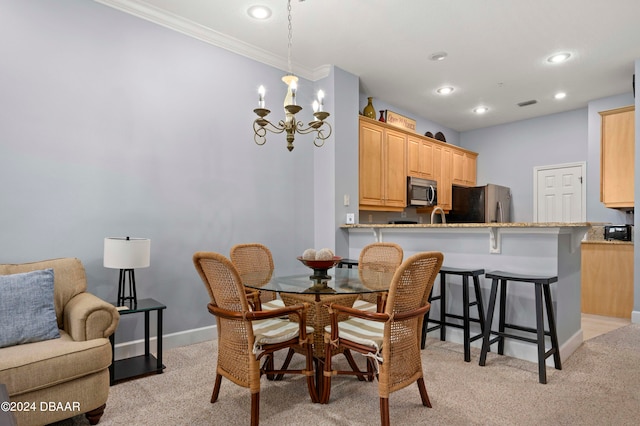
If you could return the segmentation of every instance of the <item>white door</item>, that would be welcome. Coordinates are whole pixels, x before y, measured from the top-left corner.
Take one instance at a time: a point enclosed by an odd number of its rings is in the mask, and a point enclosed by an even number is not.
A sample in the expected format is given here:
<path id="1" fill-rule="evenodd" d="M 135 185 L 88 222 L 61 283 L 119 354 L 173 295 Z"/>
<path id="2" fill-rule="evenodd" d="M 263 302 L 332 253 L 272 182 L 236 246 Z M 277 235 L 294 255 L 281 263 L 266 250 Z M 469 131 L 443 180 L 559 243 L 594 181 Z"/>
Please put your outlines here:
<path id="1" fill-rule="evenodd" d="M 586 222 L 586 187 L 585 183 L 586 177 L 586 163 L 581 163 L 539 167 L 534 168 L 534 222 Z"/>

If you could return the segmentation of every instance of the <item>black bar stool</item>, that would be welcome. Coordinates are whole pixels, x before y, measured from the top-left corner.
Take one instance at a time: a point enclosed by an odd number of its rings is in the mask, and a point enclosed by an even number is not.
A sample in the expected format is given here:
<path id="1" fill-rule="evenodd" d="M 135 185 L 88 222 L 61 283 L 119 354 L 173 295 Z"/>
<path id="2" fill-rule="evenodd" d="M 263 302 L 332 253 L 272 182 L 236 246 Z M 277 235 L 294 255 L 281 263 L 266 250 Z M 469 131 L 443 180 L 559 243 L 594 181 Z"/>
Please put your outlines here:
<path id="1" fill-rule="evenodd" d="M 358 260 L 356 259 L 348 259 L 344 258 L 338 263 L 337 267 L 341 268 L 346 267 L 350 269 L 354 266 L 358 266 Z"/>
<path id="2" fill-rule="evenodd" d="M 429 319 L 429 311 L 425 314 L 423 323 L 421 344 L 421 348 L 425 349 L 426 337 L 427 333 L 435 330 L 440 329 L 440 340 L 446 340 L 446 327 L 449 326 L 463 329 L 464 359 L 466 362 L 470 362 L 470 343 L 483 337 L 484 328 L 484 311 L 480 287 L 479 276 L 485 273 L 484 269 L 463 269 L 447 267 L 440 268 L 440 294 L 436 296 L 433 295 L 433 288 L 428 301 L 440 300 L 440 320 Z M 462 316 L 446 312 L 446 274 L 462 276 L 463 284 L 463 314 Z M 470 321 L 477 322 L 480 324 L 481 332 L 474 336 L 470 336 Z M 469 277 L 473 277 L 473 285 L 476 299 L 473 303 L 469 301 Z M 469 307 L 476 305 L 479 318 L 471 318 L 469 312 Z M 462 320 L 462 324 L 447 322 L 446 317 Z M 437 324 L 431 327 L 427 327 L 429 322 Z"/>
<path id="3" fill-rule="evenodd" d="M 484 331 L 484 336 L 479 365 L 485 366 L 487 353 L 492 344 L 498 342 L 498 353 L 503 356 L 504 350 L 504 338 L 511 338 L 537 344 L 538 356 L 539 382 L 543 384 L 547 383 L 545 359 L 553 354 L 554 365 L 557 370 L 562 369 L 553 308 L 549 284 L 559 281 L 557 276 L 539 276 L 516 274 L 499 271 L 492 271 L 486 274 L 487 278 L 492 279 L 491 293 L 485 322 L 487 326 Z M 506 323 L 505 317 L 506 309 L 507 281 L 533 283 L 535 287 L 536 328 L 527 327 Z M 500 286 L 500 305 L 499 332 L 491 331 L 491 327 L 497 295 Z M 506 328 L 537 334 L 535 339 L 505 332 Z M 549 330 L 544 330 L 543 297 L 547 315 Z M 545 335 L 550 336 L 551 344 L 551 349 L 546 352 L 545 341 Z M 490 340 L 491 334 L 498 336 Z"/>

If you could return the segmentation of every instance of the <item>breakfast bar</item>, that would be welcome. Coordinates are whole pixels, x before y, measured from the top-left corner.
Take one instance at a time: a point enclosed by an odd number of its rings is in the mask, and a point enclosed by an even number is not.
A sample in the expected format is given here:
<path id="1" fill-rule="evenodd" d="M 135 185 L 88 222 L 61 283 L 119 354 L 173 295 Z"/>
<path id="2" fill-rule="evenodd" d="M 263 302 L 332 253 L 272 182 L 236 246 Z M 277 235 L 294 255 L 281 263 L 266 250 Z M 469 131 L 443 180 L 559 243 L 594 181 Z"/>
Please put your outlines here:
<path id="1" fill-rule="evenodd" d="M 405 258 L 420 251 L 439 251 L 444 253 L 444 265 L 456 268 L 478 268 L 486 271 L 499 270 L 525 274 L 556 275 L 559 281 L 551 288 L 556 319 L 561 358 L 566 360 L 583 342 L 581 326 L 581 269 L 580 244 L 592 224 L 587 222 L 576 223 L 487 223 L 453 224 L 363 224 L 341 225 L 342 231 L 348 233 L 349 258 L 357 258 L 364 245 L 377 241 L 395 242 L 403 247 Z M 511 286 L 508 293 L 507 318 L 515 323 L 535 325 L 535 309 L 534 293 L 527 287 Z M 505 347 L 505 355 L 537 362 L 537 346 L 518 341 L 507 341 Z M 449 283 L 447 312 L 462 312 L 462 283 L 454 281 Z M 446 335 L 448 340 L 462 344 L 462 331 L 452 330 Z M 490 281 L 482 276 L 481 281 L 483 299 L 489 300 Z M 440 307 L 435 303 L 431 314 L 437 317 Z M 480 332 L 479 325 L 472 325 L 472 333 Z M 482 342 L 476 341 L 473 346 L 480 348 Z M 494 319 L 494 330 L 497 324 Z"/>

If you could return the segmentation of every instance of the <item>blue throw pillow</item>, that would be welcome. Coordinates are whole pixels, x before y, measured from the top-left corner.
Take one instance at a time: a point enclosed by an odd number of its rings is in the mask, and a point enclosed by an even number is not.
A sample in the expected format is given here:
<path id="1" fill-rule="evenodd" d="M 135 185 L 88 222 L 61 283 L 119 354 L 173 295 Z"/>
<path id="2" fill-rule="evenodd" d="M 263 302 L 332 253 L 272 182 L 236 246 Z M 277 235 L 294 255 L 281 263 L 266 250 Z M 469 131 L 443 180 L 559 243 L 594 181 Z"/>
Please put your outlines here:
<path id="1" fill-rule="evenodd" d="M 52 339 L 60 337 L 55 313 L 53 293 L 54 285 L 54 269 L 46 269 L 25 273 L 6 275 L 0 275 L 0 348 L 19 344 L 35 342 Z"/>

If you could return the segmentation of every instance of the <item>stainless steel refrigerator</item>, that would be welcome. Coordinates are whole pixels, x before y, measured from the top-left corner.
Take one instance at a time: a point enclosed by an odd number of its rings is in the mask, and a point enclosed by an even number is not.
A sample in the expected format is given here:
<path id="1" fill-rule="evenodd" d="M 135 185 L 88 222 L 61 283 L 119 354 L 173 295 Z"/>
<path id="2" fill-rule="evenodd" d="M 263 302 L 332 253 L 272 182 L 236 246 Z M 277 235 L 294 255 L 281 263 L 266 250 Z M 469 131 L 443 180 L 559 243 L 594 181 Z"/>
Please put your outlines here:
<path id="1" fill-rule="evenodd" d="M 447 217 L 447 222 L 452 223 L 484 223 L 511 222 L 511 193 L 510 188 L 492 184 L 475 187 L 463 187 L 453 186 L 452 191 L 452 208 Z"/>

